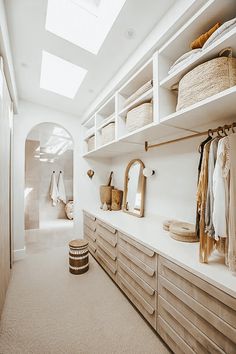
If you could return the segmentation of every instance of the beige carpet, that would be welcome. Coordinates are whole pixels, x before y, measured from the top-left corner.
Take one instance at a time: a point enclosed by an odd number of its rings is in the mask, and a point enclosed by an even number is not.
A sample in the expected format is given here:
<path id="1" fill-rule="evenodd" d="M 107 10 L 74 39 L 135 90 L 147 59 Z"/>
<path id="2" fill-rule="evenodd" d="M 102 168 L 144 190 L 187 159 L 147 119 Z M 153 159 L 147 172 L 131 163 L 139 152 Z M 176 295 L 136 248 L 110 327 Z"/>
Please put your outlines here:
<path id="1" fill-rule="evenodd" d="M 80 276 L 73 276 L 68 271 L 68 260 L 67 247 L 62 245 L 68 237 L 61 230 L 54 233 L 54 243 L 48 236 L 52 231 L 47 232 L 32 232 L 27 234 L 28 244 L 28 253 L 26 259 L 15 263 L 3 313 L 0 330 L 0 354 L 49 354 L 106 353 L 138 353 L 142 354 L 155 353 L 170 353 L 160 339 L 151 329 L 116 286 L 90 255 L 90 271 Z M 62 242 L 55 239 L 61 235 Z M 42 247 L 43 241 L 47 242 L 46 246 Z M 42 236 L 37 244 L 37 239 Z"/>

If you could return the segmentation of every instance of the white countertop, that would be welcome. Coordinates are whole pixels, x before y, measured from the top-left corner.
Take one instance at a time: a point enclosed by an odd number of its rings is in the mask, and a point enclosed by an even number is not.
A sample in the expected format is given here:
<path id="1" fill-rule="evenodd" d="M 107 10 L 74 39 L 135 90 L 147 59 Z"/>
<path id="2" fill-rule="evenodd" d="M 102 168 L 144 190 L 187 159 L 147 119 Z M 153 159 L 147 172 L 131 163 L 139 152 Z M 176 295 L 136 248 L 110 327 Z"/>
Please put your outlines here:
<path id="1" fill-rule="evenodd" d="M 168 232 L 163 230 L 162 223 L 166 218 L 158 216 L 149 216 L 142 218 L 138 218 L 125 213 L 121 211 L 104 211 L 98 208 L 92 208 L 84 208 L 84 211 L 93 215 L 97 218 L 134 239 L 147 246 L 159 254 L 181 266 L 215 286 L 226 292 L 236 298 L 236 276 L 231 273 L 224 263 L 222 257 L 215 255 L 211 257 L 208 264 L 203 264 L 199 262 L 199 243 L 188 243 L 176 241 L 170 237 Z"/>

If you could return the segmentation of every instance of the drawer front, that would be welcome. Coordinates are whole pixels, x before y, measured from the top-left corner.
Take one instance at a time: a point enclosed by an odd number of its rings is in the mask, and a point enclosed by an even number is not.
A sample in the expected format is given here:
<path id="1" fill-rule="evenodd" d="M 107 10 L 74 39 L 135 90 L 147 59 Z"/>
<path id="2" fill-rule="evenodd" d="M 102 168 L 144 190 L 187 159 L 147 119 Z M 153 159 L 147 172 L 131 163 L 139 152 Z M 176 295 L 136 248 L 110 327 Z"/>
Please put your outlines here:
<path id="1" fill-rule="evenodd" d="M 117 282 L 122 291 L 123 291 L 130 300 L 137 308 L 144 317 L 152 326 L 152 327 L 156 329 L 156 312 L 154 307 L 153 307 L 147 302 L 145 300 L 122 275 L 118 273 L 117 276 Z"/>
<path id="2" fill-rule="evenodd" d="M 130 253 L 139 259 L 144 263 L 155 269 L 157 268 L 157 257 L 156 253 L 152 250 L 135 241 L 122 233 L 118 232 L 118 242 L 120 246 L 124 248 Z"/>
<path id="3" fill-rule="evenodd" d="M 97 249 L 96 254 L 96 258 L 98 262 L 112 279 L 116 282 L 117 272 L 117 268 L 110 263 L 106 258 L 100 249 Z"/>
<path id="4" fill-rule="evenodd" d="M 87 235 L 91 240 L 95 242 L 96 240 L 96 232 L 92 231 L 90 228 L 85 225 L 84 226 L 84 235 Z"/>
<path id="5" fill-rule="evenodd" d="M 156 293 L 154 289 L 150 287 L 147 283 L 123 263 L 120 261 L 118 261 L 118 274 L 119 274 L 137 291 L 139 295 L 143 297 L 145 301 L 146 301 L 154 308 L 156 308 Z"/>
<path id="6" fill-rule="evenodd" d="M 102 227 L 106 229 L 108 231 L 113 234 L 116 234 L 117 230 L 111 226 L 105 223 L 98 219 L 97 220 L 97 224 Z"/>
<path id="7" fill-rule="evenodd" d="M 84 225 L 85 225 L 93 231 L 96 231 L 96 220 L 92 220 L 89 216 L 88 218 L 85 214 L 84 219 Z"/>
<path id="8" fill-rule="evenodd" d="M 191 318 L 184 316 L 176 309 L 175 302 L 170 303 L 160 296 L 159 295 L 158 302 L 158 313 L 178 335 L 197 353 L 202 354 L 222 354 L 225 352 L 221 349 L 212 341 L 209 338 L 206 334 L 208 332 L 202 332 L 191 322 Z"/>
<path id="9" fill-rule="evenodd" d="M 113 247 L 116 247 L 117 243 L 117 233 L 113 233 L 108 230 L 99 224 L 97 224 L 97 228 L 96 230 L 97 234 L 107 242 Z"/>
<path id="10" fill-rule="evenodd" d="M 198 302 L 200 304 L 206 307 L 207 309 L 220 318 L 227 324 L 228 324 L 236 329 L 236 298 L 234 298 L 220 290 L 203 280 L 182 268 L 171 262 L 167 260 L 160 256 L 159 269 L 160 274 Z"/>
<path id="11" fill-rule="evenodd" d="M 93 215 L 85 211 L 83 212 L 84 216 L 87 216 L 85 217 L 89 218 L 94 221 L 96 220 L 96 217 Z"/>
<path id="12" fill-rule="evenodd" d="M 103 246 L 101 246 L 101 243 L 97 243 L 97 251 L 99 251 L 99 252 L 103 257 L 111 266 L 112 267 L 117 271 L 117 263 L 115 258 L 115 260 L 110 257 L 107 252 Z"/>
<path id="13" fill-rule="evenodd" d="M 120 245 L 118 248 L 118 259 L 134 272 L 141 278 L 149 285 L 154 289 L 156 290 L 157 288 L 157 280 L 156 273 L 155 269 L 152 268 L 143 263 L 140 259 L 131 254 L 122 247 Z"/>
<path id="14" fill-rule="evenodd" d="M 112 261 L 116 261 L 117 257 L 116 248 L 114 248 L 108 243 L 104 240 L 98 236 L 97 237 L 97 246 L 105 252 L 107 256 L 109 256 Z"/>
<path id="15" fill-rule="evenodd" d="M 160 335 L 167 344 L 175 354 L 196 354 L 186 343 L 168 324 L 162 317 L 158 315 L 158 321 L 157 330 Z"/>
<path id="16" fill-rule="evenodd" d="M 88 247 L 89 252 L 96 258 L 96 242 L 94 241 L 89 237 L 88 236 L 87 234 L 84 234 L 84 238 L 89 242 Z"/>

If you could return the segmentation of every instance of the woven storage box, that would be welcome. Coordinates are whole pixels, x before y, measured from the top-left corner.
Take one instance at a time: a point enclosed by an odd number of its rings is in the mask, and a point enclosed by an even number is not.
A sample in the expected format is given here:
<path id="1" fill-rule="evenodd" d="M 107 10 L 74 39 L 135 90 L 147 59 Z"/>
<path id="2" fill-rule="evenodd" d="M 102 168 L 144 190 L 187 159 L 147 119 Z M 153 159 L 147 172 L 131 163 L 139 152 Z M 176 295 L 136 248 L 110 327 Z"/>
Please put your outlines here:
<path id="1" fill-rule="evenodd" d="M 153 114 L 152 103 L 145 103 L 141 105 L 132 109 L 132 110 L 127 113 L 126 122 L 126 127 L 129 132 L 140 128 L 146 125 L 151 123 L 153 120 Z"/>
<path id="2" fill-rule="evenodd" d="M 95 135 L 94 135 L 90 137 L 87 141 L 88 152 L 94 150 L 95 148 Z"/>
<path id="3" fill-rule="evenodd" d="M 219 57 L 206 62 L 198 66 L 185 75 L 179 82 L 179 86 L 178 101 L 176 109 L 177 111 L 184 108 L 196 103 L 231 87 L 236 85 L 236 58 L 228 57 Z"/>
<path id="4" fill-rule="evenodd" d="M 143 94 L 151 89 L 152 89 L 153 85 L 153 81 L 151 80 L 149 81 L 143 85 L 135 92 L 125 100 L 124 106 L 126 106 L 133 102 L 135 100 Z"/>
<path id="5" fill-rule="evenodd" d="M 109 124 L 102 128 L 101 132 L 102 138 L 102 145 L 103 145 L 114 140 L 115 138 L 115 123 L 113 122 L 109 123 Z"/>

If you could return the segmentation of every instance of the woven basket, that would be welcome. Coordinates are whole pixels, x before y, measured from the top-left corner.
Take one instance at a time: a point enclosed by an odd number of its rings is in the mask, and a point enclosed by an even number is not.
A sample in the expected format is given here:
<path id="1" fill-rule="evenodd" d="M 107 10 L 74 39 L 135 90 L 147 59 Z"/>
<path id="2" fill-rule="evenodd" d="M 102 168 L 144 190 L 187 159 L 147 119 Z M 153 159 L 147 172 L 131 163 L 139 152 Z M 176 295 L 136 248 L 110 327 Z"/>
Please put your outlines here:
<path id="1" fill-rule="evenodd" d="M 127 113 L 126 122 L 126 127 L 129 133 L 130 131 L 136 130 L 146 125 L 151 123 L 153 120 L 153 114 L 152 103 L 145 103 L 141 105 L 132 109 L 132 110 Z"/>
<path id="2" fill-rule="evenodd" d="M 125 100 L 124 107 L 125 107 L 131 103 L 143 94 L 151 89 L 152 89 L 153 85 L 153 81 L 151 80 L 149 81 L 143 85 L 135 92 Z"/>
<path id="3" fill-rule="evenodd" d="M 109 124 L 102 128 L 101 132 L 102 138 L 102 145 L 103 145 L 112 141 L 115 139 L 115 123 L 113 122 L 109 123 Z"/>
<path id="4" fill-rule="evenodd" d="M 179 82 L 179 86 L 178 101 L 176 109 L 177 111 L 181 109 L 185 108 L 209 97 L 236 85 L 236 58 L 230 57 L 218 57 L 204 63 L 198 66 L 185 75 Z"/>
<path id="5" fill-rule="evenodd" d="M 94 135 L 90 137 L 87 141 L 88 152 L 94 150 L 95 148 L 95 135 Z"/>

